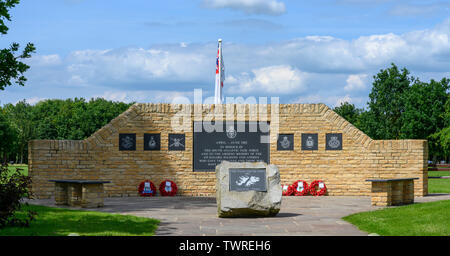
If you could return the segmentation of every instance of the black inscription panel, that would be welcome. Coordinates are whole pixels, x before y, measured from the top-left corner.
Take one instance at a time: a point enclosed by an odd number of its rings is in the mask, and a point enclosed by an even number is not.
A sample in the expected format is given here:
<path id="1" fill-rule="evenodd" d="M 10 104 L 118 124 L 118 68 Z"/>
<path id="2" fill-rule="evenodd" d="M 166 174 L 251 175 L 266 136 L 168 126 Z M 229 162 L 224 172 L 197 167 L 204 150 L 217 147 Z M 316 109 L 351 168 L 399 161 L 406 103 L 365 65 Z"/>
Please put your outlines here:
<path id="1" fill-rule="evenodd" d="M 239 169 L 229 168 L 229 191 L 267 191 L 266 184 L 266 168 L 245 168 Z"/>
<path id="2" fill-rule="evenodd" d="M 203 125 L 203 122 L 194 122 L 193 145 L 193 171 L 215 171 L 215 167 L 223 161 L 238 162 L 264 162 L 269 163 L 270 144 L 269 143 L 269 128 L 267 123 L 260 129 L 258 122 L 233 122 L 229 123 L 225 122 L 217 123 L 216 129 L 210 129 L 211 127 Z M 206 125 L 211 124 L 211 122 L 206 122 Z"/>

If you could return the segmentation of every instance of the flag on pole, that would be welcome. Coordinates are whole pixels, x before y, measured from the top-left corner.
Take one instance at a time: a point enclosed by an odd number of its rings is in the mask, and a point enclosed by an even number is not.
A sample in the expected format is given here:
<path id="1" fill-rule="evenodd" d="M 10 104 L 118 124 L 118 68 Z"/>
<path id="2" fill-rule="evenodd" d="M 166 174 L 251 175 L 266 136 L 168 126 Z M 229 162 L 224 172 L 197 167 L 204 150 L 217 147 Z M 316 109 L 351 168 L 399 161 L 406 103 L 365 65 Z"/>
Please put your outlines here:
<path id="1" fill-rule="evenodd" d="M 218 39 L 218 51 L 216 61 L 216 70 L 215 91 L 215 104 L 222 104 L 223 100 L 223 96 L 222 91 L 223 87 L 223 83 L 225 79 L 225 68 L 223 63 L 222 50 L 222 39 Z"/>

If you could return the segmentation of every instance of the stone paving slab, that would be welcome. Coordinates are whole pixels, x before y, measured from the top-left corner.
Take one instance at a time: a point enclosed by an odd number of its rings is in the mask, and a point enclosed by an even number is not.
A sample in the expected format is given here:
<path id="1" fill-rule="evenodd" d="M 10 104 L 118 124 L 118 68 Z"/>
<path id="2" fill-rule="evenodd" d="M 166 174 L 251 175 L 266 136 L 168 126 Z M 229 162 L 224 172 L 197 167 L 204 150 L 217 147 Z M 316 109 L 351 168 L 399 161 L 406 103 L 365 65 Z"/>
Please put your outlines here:
<path id="1" fill-rule="evenodd" d="M 269 218 L 218 218 L 215 198 L 199 197 L 187 197 L 178 196 L 174 197 L 157 197 L 147 198 L 137 197 L 105 198 L 104 207 L 87 210 L 134 215 L 142 217 L 148 217 L 162 220 L 156 234 L 162 236 L 175 236 L 179 235 L 190 236 L 212 236 L 216 235 L 231 236 L 337 236 L 367 236 L 368 234 L 341 219 L 342 217 L 359 212 L 375 210 L 383 207 L 371 206 L 370 197 L 353 196 L 293 197 L 283 197 L 281 209 L 277 216 Z M 450 200 L 450 194 L 435 194 L 424 197 L 416 197 L 415 202 L 420 203 L 441 200 Z M 52 199 L 29 200 L 28 203 L 56 207 Z M 70 208 L 64 206 L 57 207 Z"/>

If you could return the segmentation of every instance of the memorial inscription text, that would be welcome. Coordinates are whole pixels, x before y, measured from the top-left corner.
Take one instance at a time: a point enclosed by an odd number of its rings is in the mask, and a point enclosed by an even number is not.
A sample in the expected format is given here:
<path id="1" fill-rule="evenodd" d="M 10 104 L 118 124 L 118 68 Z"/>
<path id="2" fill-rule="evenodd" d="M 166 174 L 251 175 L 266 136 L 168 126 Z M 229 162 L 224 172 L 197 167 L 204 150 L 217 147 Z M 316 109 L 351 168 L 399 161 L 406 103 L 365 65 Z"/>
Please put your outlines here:
<path id="1" fill-rule="evenodd" d="M 193 171 L 214 171 L 216 166 L 223 161 L 238 162 L 264 162 L 269 163 L 270 144 L 268 142 L 269 133 L 267 123 L 267 133 L 264 128 L 260 129 L 257 122 L 245 122 L 237 122 L 231 123 L 223 122 L 223 129 L 219 131 L 206 132 L 201 122 L 194 122 L 194 127 L 201 126 L 201 132 L 194 128 L 193 141 Z"/>

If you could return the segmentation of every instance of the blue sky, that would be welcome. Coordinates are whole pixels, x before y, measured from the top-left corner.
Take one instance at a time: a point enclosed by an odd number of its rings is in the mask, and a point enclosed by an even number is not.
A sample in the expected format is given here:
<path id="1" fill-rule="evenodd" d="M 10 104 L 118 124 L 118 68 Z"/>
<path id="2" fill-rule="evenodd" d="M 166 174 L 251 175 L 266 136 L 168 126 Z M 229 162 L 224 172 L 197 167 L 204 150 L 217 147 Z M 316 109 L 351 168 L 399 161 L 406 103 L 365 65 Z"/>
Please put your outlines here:
<path id="1" fill-rule="evenodd" d="M 180 0 L 154 1 L 134 0 L 130 1 L 94 0 L 22 0 L 20 4 L 11 10 L 12 22 L 8 23 L 10 29 L 8 34 L 0 39 L 0 47 L 4 48 L 13 42 L 22 43 L 33 42 L 38 50 L 28 62 L 31 68 L 26 74 L 28 80 L 25 87 L 11 86 L 0 92 L 0 104 L 13 103 L 25 99 L 32 104 L 46 98 L 102 97 L 112 100 L 146 102 L 171 102 L 175 97 L 182 96 L 192 99 L 194 87 L 203 89 L 203 97 L 214 95 L 214 72 L 218 38 L 222 38 L 226 77 L 224 91 L 225 96 L 279 96 L 281 103 L 325 103 L 332 108 L 345 100 L 363 108 L 367 101 L 374 75 L 381 69 L 387 68 L 393 62 L 410 70 L 411 74 L 425 81 L 450 77 L 450 1 L 380 0 L 320 0 L 312 1 L 290 0 Z"/>

